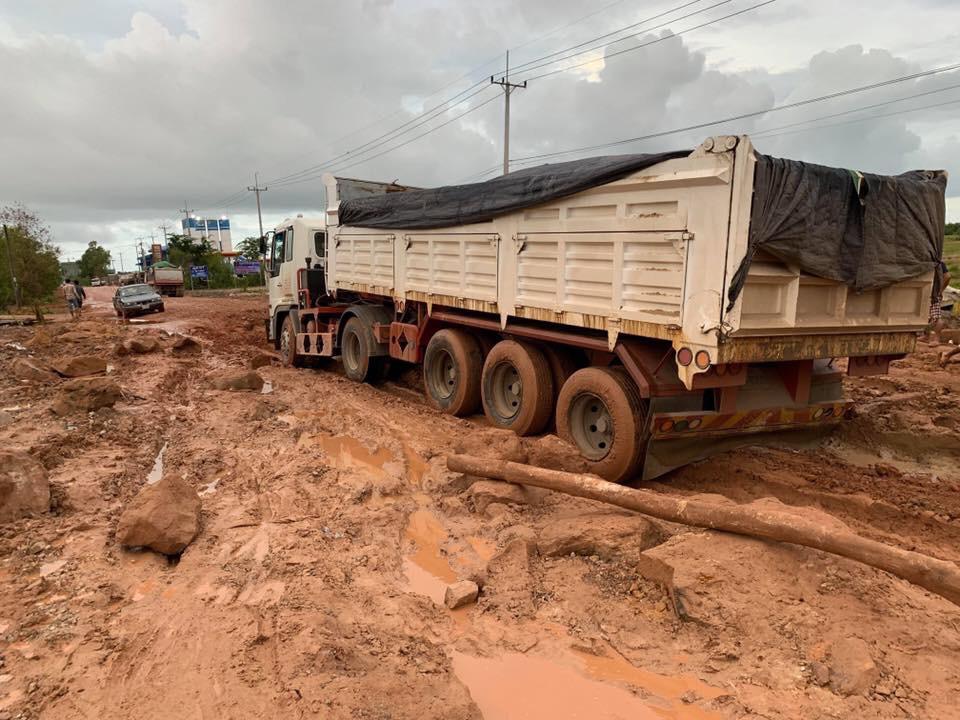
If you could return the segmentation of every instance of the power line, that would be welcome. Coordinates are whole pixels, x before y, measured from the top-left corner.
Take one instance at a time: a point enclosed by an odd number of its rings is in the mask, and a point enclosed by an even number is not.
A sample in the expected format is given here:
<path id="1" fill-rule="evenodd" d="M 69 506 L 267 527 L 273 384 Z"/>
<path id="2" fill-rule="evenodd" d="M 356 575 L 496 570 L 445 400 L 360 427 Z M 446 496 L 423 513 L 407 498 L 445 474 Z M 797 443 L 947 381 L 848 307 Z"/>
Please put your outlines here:
<path id="1" fill-rule="evenodd" d="M 602 59 L 606 62 L 615 57 L 675 38 L 685 34 L 746 13 L 776 2 L 778 0 L 766 0 L 748 7 L 676 32 L 656 38 L 650 41 L 605 55 Z M 525 78 L 530 81 L 552 76 L 594 63 L 595 59 L 556 69 Z M 707 8 L 667 22 L 649 29 L 651 30 L 676 21 L 676 20 L 683 19 L 726 3 L 731 0 L 724 0 Z M 530 71 L 562 61 L 561 59 L 527 69 Z M 581 52 L 569 57 L 585 54 Z"/>
<path id="2" fill-rule="evenodd" d="M 812 104 L 924 77 L 960 69 L 960 64 L 955 64 L 903 76 L 802 100 L 718 119 L 629 138 L 603 143 L 564 150 L 527 156 L 515 159 L 513 163 L 521 163 L 585 151 L 602 149 L 660 137 L 672 135 L 763 115 L 770 113 Z"/>

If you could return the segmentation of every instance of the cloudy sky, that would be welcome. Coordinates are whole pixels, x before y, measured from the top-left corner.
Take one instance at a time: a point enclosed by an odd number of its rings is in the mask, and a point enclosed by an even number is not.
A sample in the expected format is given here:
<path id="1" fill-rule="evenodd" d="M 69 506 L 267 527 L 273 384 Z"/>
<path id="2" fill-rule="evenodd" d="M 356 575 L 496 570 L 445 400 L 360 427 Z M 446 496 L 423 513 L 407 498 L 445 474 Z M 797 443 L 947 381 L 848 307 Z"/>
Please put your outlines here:
<path id="1" fill-rule="evenodd" d="M 538 161 L 525 158 L 699 124 L 960 63 L 960 3 L 955 0 L 894 0 L 872 4 L 816 0 L 595 0 L 288 0 L 282 3 L 259 0 L 0 0 L 0 204 L 21 202 L 43 215 L 66 258 L 77 258 L 91 239 L 132 261 L 135 240 L 177 222 L 184 203 L 206 217 L 229 214 L 236 238 L 257 233 L 253 195 L 244 191 L 256 170 L 270 188 L 264 196 L 264 222 L 268 227 L 297 212 L 314 213 L 324 205 L 319 171 L 426 186 L 491 177 L 502 155 L 502 93 L 488 84 L 510 48 L 514 79 L 530 82 L 512 96 L 512 154 L 519 168 Z M 751 133 L 759 149 L 772 154 L 890 174 L 914 168 L 946 168 L 954 178 L 948 189 L 948 219 L 960 221 L 960 76 L 959 69 L 690 132 L 681 132 L 591 153 L 645 151 L 693 147 L 711 133 Z"/>

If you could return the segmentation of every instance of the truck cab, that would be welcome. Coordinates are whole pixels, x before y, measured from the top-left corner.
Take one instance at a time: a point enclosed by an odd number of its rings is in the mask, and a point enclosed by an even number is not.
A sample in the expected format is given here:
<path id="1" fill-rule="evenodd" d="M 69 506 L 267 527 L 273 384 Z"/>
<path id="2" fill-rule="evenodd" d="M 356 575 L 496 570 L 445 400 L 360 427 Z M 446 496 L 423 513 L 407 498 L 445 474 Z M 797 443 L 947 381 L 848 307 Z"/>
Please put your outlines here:
<path id="1" fill-rule="evenodd" d="M 284 321 L 292 311 L 302 307 L 314 306 L 326 297 L 326 224 L 324 218 L 298 216 L 294 218 L 288 218 L 274 228 L 267 252 L 267 283 L 270 303 L 267 330 L 268 338 L 279 347 Z M 298 316 L 294 311 L 293 316 L 296 333 L 300 331 Z"/>

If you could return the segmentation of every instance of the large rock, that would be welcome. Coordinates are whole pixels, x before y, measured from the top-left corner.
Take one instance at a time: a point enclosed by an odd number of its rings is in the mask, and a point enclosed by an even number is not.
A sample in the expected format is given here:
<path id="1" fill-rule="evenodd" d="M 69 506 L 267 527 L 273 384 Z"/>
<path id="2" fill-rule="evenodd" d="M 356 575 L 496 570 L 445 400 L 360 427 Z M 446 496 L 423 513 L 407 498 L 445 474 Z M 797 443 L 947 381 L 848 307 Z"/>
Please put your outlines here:
<path id="1" fill-rule="evenodd" d="M 558 518 L 541 529 L 537 542 L 540 554 L 546 556 L 560 556 L 574 554 L 586 556 L 596 556 L 607 559 L 629 556 L 635 557 L 645 550 L 660 544 L 663 538 L 659 527 L 642 516 L 605 513 L 591 513 L 572 517 Z"/>
<path id="2" fill-rule="evenodd" d="M 124 511 L 119 520 L 116 533 L 117 540 L 123 545 L 129 547 L 145 547 L 166 555 L 176 555 L 181 553 L 197 535 L 199 528 L 201 501 L 195 489 L 184 480 L 175 475 L 167 475 L 157 483 L 144 486 Z"/>
<path id="3" fill-rule="evenodd" d="M 117 355 L 136 354 L 145 354 L 153 352 L 158 349 L 158 344 L 156 340 L 151 338 L 132 338 L 117 344 L 116 351 Z"/>
<path id="4" fill-rule="evenodd" d="M 90 411 L 105 407 L 111 407 L 122 398 L 122 392 L 120 386 L 110 378 L 102 377 L 94 377 L 71 380 L 63 384 L 52 408 L 57 415 L 66 415 L 75 411 Z"/>
<path id="5" fill-rule="evenodd" d="M 262 367 L 269 366 L 275 363 L 279 364 L 280 360 L 278 356 L 274 354 L 266 352 L 260 352 L 252 357 L 249 362 L 249 367 L 254 370 Z"/>
<path id="6" fill-rule="evenodd" d="M 510 542 L 490 559 L 486 567 L 484 581 L 484 597 L 488 606 L 502 616 L 529 617 L 534 613 L 533 590 L 535 584 L 530 565 L 536 553 L 536 545 L 523 538 L 516 538 Z"/>
<path id="7" fill-rule="evenodd" d="M 23 517 L 48 512 L 50 504 L 50 489 L 46 471 L 38 461 L 26 453 L 0 449 L 0 522 L 6 522 Z"/>
<path id="8" fill-rule="evenodd" d="M 488 480 L 478 480 L 471 485 L 468 492 L 474 507 L 479 512 L 484 512 L 489 505 L 496 503 L 521 505 L 526 504 L 535 504 L 540 498 L 524 486 L 504 482 Z"/>
<path id="9" fill-rule="evenodd" d="M 37 382 L 48 383 L 57 381 L 59 378 L 55 372 L 47 366 L 39 361 L 27 358 L 16 358 L 11 365 L 11 372 L 16 378 L 33 382 Z"/>
<path id="10" fill-rule="evenodd" d="M 195 339 L 191 337 L 182 335 L 178 336 L 171 347 L 171 351 L 176 354 L 196 354 L 201 352 L 202 348 L 201 344 Z"/>
<path id="11" fill-rule="evenodd" d="M 95 356 L 75 356 L 68 359 L 54 363 L 53 366 L 57 373 L 68 378 L 75 378 L 101 374 L 106 372 L 107 363 L 103 358 Z"/>
<path id="12" fill-rule="evenodd" d="M 214 389 L 220 390 L 243 391 L 260 391 L 264 384 L 263 378 L 257 373 L 253 371 L 244 371 L 246 372 L 228 374 L 215 377 L 211 380 L 211 384 Z"/>
<path id="13" fill-rule="evenodd" d="M 470 580 L 464 580 L 447 586 L 445 593 L 444 602 L 447 608 L 452 609 L 456 609 L 476 601 L 479 593 L 479 589 L 478 584 Z"/>
<path id="14" fill-rule="evenodd" d="M 829 652 L 830 686 L 840 695 L 863 695 L 880 679 L 880 671 L 873 660 L 867 643 L 860 638 L 848 637 L 834 642 Z"/>

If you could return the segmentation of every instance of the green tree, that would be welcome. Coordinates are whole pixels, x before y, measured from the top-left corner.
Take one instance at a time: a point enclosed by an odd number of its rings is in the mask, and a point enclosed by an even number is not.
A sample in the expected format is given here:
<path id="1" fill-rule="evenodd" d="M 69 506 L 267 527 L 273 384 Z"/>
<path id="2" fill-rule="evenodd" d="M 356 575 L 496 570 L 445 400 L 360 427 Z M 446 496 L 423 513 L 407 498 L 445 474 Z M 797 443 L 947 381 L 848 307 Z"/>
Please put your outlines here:
<path id="1" fill-rule="evenodd" d="M 79 261 L 79 265 L 81 277 L 88 280 L 95 277 L 102 277 L 108 274 L 111 263 L 111 253 L 98 245 L 96 241 L 91 241 L 81 257 Z"/>
<path id="2" fill-rule="evenodd" d="M 260 260 L 260 237 L 248 236 L 238 243 L 237 250 L 243 257 L 252 260 Z"/>
<path id="3" fill-rule="evenodd" d="M 59 261 L 59 249 L 52 244 L 49 229 L 38 216 L 22 205 L 0 207 L 0 222 L 7 226 L 7 233 L 0 240 L 5 246 L 0 254 L 0 305 L 5 307 L 17 302 L 11 275 L 11 264 L 17 283 L 22 304 L 32 306 L 38 320 L 43 320 L 42 303 L 52 300 L 61 280 Z"/>
<path id="4" fill-rule="evenodd" d="M 169 262 L 182 267 L 188 267 L 192 265 L 203 265 L 205 259 L 212 251 L 212 247 L 207 239 L 195 239 L 185 235 L 174 234 L 167 237 Z"/>

